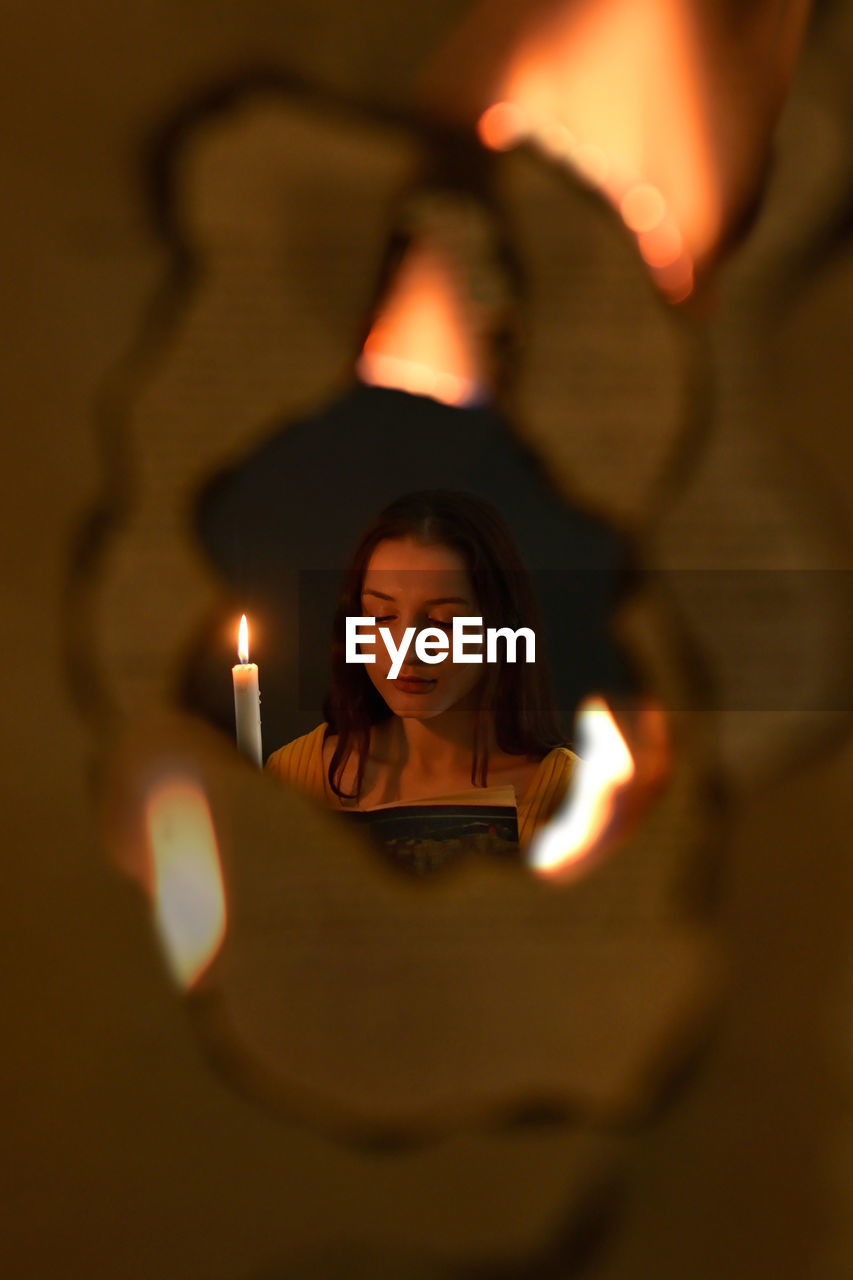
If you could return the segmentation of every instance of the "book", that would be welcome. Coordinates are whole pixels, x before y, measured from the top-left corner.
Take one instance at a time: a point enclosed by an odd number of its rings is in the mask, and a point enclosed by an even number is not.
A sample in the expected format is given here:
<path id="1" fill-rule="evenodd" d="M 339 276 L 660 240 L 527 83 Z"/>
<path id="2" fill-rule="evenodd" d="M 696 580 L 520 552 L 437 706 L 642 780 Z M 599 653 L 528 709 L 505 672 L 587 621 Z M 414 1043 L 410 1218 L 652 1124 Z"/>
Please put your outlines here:
<path id="1" fill-rule="evenodd" d="M 425 875 L 465 856 L 480 855 L 517 858 L 519 852 L 516 798 L 514 788 L 508 786 L 481 789 L 416 801 L 393 802 L 366 810 L 352 810 L 346 817 L 363 828 L 398 868 L 416 875 Z"/>

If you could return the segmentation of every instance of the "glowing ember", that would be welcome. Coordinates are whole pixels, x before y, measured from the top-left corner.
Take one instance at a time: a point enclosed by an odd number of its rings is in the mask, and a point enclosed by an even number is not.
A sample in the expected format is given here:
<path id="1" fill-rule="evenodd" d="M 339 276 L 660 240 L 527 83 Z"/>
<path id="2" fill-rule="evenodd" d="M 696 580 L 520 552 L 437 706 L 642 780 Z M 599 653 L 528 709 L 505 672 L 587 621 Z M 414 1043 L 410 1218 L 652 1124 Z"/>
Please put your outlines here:
<path id="1" fill-rule="evenodd" d="M 662 222 L 666 209 L 665 201 L 660 191 L 650 183 L 639 183 L 628 190 L 623 197 L 620 206 L 620 213 L 627 227 L 637 233 L 649 233 Z"/>
<path id="2" fill-rule="evenodd" d="M 371 385 L 382 386 L 431 397 L 446 404 L 463 405 L 483 396 L 482 355 L 475 321 L 448 257 L 433 245 L 424 241 L 411 245 L 402 262 L 369 333 L 356 366 L 359 379 Z"/>
<path id="3" fill-rule="evenodd" d="M 657 286 L 667 297 L 672 302 L 680 302 L 689 296 L 693 289 L 694 277 L 692 263 L 686 255 L 682 255 L 669 265 L 653 269 L 652 274 Z"/>
<path id="4" fill-rule="evenodd" d="M 242 615 L 239 628 L 238 643 L 238 655 L 241 663 L 248 663 L 249 659 L 248 625 L 246 615 Z"/>
<path id="5" fill-rule="evenodd" d="M 489 107 L 480 118 L 477 126 L 478 134 L 484 145 L 494 150 L 507 150 L 518 144 L 524 138 L 526 131 L 526 115 L 516 104 L 509 102 L 498 102 Z"/>
<path id="6" fill-rule="evenodd" d="M 184 989 L 191 987 L 207 967 L 219 948 L 225 935 L 226 907 L 215 832 L 204 792 L 195 782 L 182 778 L 172 778 L 154 786 L 146 803 L 146 824 L 152 880 L 154 919 L 170 970 L 177 983 Z"/>
<path id="7" fill-rule="evenodd" d="M 527 858 L 532 869 L 544 875 L 554 875 L 578 864 L 596 845 L 612 816 L 615 794 L 635 773 L 634 761 L 613 717 L 603 699 L 596 697 L 585 700 L 578 713 L 579 755 L 570 791 L 560 809 L 545 828 L 535 836 L 527 851 Z"/>
<path id="8" fill-rule="evenodd" d="M 683 254 L 683 239 L 678 229 L 672 221 L 666 218 L 652 229 L 639 233 L 637 237 L 638 247 L 646 263 L 653 268 L 661 268 L 669 265 Z"/>

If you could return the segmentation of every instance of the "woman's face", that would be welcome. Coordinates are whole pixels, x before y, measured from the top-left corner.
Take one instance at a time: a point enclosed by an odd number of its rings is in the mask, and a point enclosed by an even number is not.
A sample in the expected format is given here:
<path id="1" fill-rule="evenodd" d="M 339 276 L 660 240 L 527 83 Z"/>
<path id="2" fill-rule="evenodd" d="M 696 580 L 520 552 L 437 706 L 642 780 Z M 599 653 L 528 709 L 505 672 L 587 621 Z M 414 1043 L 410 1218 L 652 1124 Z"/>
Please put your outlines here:
<path id="1" fill-rule="evenodd" d="M 466 702 L 483 676 L 482 664 L 452 662 L 452 626 L 454 617 L 478 617 L 481 611 L 465 564 L 459 552 L 442 544 L 423 544 L 408 537 L 383 541 L 373 551 L 364 576 L 361 595 L 362 615 L 376 618 L 376 642 L 372 651 L 377 661 L 364 667 L 368 676 L 394 715 L 428 720 Z M 416 655 L 413 636 L 395 679 L 391 679 L 392 658 L 379 633 L 379 626 L 388 629 L 398 650 L 407 627 L 415 627 L 415 634 L 428 627 L 448 634 L 449 652 L 440 663 L 426 664 Z"/>

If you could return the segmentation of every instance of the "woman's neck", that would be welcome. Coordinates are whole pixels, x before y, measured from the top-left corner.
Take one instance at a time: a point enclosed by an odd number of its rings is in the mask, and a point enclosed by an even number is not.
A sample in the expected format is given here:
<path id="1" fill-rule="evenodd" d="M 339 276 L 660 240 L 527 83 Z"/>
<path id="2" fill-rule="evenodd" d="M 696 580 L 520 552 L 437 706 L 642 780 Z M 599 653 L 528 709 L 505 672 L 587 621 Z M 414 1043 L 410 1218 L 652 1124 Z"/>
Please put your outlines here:
<path id="1" fill-rule="evenodd" d="M 377 743 L 378 750 L 391 767 L 424 778 L 464 774 L 469 777 L 472 765 L 475 727 L 475 714 L 470 711 L 453 708 L 440 715 L 426 720 L 395 717 L 385 723 L 385 732 Z"/>

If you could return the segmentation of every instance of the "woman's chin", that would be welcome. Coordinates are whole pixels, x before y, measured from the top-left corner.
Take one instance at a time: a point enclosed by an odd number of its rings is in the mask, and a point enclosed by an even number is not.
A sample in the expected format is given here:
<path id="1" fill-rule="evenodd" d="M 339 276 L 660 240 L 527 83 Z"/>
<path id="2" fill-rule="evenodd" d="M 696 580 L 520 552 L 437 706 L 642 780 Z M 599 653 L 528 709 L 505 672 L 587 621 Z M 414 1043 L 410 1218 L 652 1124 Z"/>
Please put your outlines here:
<path id="1" fill-rule="evenodd" d="M 428 719 L 438 714 L 445 709 L 444 700 L 438 695 L 437 682 L 433 680 L 416 683 L 388 682 L 382 693 L 383 698 L 393 714 L 401 718 Z"/>
<path id="2" fill-rule="evenodd" d="M 415 694 L 395 693 L 385 699 L 394 715 L 403 718 L 428 719 L 440 713 L 444 708 L 436 703 L 434 698 L 424 694 Z"/>

